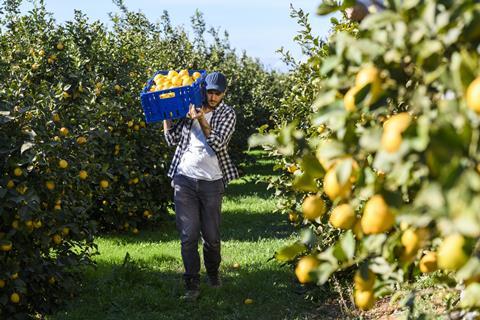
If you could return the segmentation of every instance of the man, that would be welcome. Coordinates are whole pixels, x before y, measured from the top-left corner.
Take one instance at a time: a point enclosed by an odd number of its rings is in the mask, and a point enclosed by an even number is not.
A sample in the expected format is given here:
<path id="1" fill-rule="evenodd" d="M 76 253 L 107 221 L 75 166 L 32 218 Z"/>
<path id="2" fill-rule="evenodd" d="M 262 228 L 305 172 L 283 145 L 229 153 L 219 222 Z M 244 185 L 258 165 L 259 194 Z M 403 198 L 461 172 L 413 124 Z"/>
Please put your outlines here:
<path id="1" fill-rule="evenodd" d="M 225 186 L 229 181 L 238 177 L 238 173 L 227 152 L 227 146 L 234 131 L 236 120 L 236 115 L 233 109 L 223 103 L 227 82 L 225 76 L 219 72 L 214 72 L 206 76 L 206 103 L 198 110 L 191 104 L 187 117 L 173 124 L 171 120 L 164 120 L 164 132 L 167 143 L 171 146 L 177 146 L 168 174 L 173 180 L 176 221 L 181 240 L 181 253 L 185 270 L 183 277 L 185 282 L 186 292 L 184 299 L 193 301 L 197 299 L 200 293 L 199 289 L 200 279 L 199 275 L 200 267 L 200 259 L 198 251 L 198 244 L 201 234 L 203 241 L 204 262 L 208 277 L 208 283 L 213 287 L 218 287 L 222 284 L 219 275 L 219 267 L 221 259 L 220 250 L 220 224 L 221 204 Z"/>

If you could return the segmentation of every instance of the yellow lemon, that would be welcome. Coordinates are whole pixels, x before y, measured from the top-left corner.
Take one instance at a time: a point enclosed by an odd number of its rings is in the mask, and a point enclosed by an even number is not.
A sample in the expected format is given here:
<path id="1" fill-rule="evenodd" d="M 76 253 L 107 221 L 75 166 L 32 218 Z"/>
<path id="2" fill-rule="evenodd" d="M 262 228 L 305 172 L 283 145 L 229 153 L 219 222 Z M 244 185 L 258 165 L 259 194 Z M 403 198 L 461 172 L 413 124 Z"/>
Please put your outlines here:
<path id="1" fill-rule="evenodd" d="M 370 98 L 365 102 L 369 106 L 377 101 L 380 96 L 382 92 L 380 73 L 376 67 L 372 66 L 366 66 L 360 70 L 356 76 L 355 83 L 355 87 L 360 89 L 369 84 L 371 85 L 370 90 Z"/>
<path id="2" fill-rule="evenodd" d="M 361 221 L 362 230 L 364 234 L 374 234 L 383 233 L 389 231 L 393 226 L 395 218 L 387 204 L 381 195 L 375 195 L 367 201 L 365 206 L 363 215 Z"/>
<path id="3" fill-rule="evenodd" d="M 195 80 L 196 80 L 201 77 L 201 73 L 199 72 L 195 72 L 192 74 L 192 78 Z"/>
<path id="4" fill-rule="evenodd" d="M 333 168 L 329 169 L 325 175 L 323 183 L 323 187 L 325 192 L 331 200 L 335 200 L 337 198 L 345 198 L 349 196 L 351 191 L 351 183 L 349 178 L 345 183 L 342 184 L 338 181 L 336 173 L 336 167 L 334 166 Z"/>
<path id="5" fill-rule="evenodd" d="M 460 234 L 453 234 L 446 237 L 442 242 L 439 247 L 437 251 L 438 267 L 445 270 L 458 270 L 468 261 L 469 257 L 465 252 L 463 248 L 465 244 L 465 238 Z"/>
<path id="6" fill-rule="evenodd" d="M 64 136 L 67 136 L 69 134 L 69 130 L 67 128 L 63 127 L 60 129 L 60 134 Z"/>
<path id="7" fill-rule="evenodd" d="M 62 237 L 60 235 L 56 234 L 55 235 L 54 234 L 52 238 L 54 242 L 54 243 L 58 245 L 59 244 L 62 242 Z"/>
<path id="8" fill-rule="evenodd" d="M 421 258 L 419 264 L 419 268 L 422 273 L 427 273 L 435 271 L 438 269 L 437 260 L 437 254 L 434 252 L 428 252 Z"/>
<path id="9" fill-rule="evenodd" d="M 468 107 L 478 113 L 480 113 L 480 77 L 478 77 L 473 81 L 471 82 L 467 89 L 466 96 L 466 103 Z"/>
<path id="10" fill-rule="evenodd" d="M 320 196 L 316 195 L 310 195 L 305 198 L 302 204 L 302 212 L 304 217 L 309 220 L 314 220 L 322 216 L 325 212 L 325 205 L 324 201 Z"/>
<path id="11" fill-rule="evenodd" d="M 399 132 L 391 130 L 392 131 L 384 130 L 382 134 L 381 141 L 381 145 L 383 149 L 389 153 L 394 153 L 398 151 L 400 147 L 403 140 L 401 135 Z"/>
<path id="12" fill-rule="evenodd" d="M 100 183 L 101 188 L 105 189 L 109 187 L 109 182 L 106 180 L 101 180 Z"/>
<path id="13" fill-rule="evenodd" d="M 15 293 L 12 293 L 10 297 L 10 300 L 11 302 L 16 304 L 20 302 L 20 298 L 19 294 Z"/>
<path id="14" fill-rule="evenodd" d="M 356 219 L 354 209 L 348 204 L 342 204 L 334 208 L 330 216 L 329 221 L 333 227 L 346 230 L 351 229 L 354 225 Z"/>
<path id="15" fill-rule="evenodd" d="M 55 188 L 55 183 L 51 181 L 47 181 L 46 184 L 47 189 L 50 190 L 54 190 Z"/>
<path id="16" fill-rule="evenodd" d="M 375 302 L 375 298 L 373 293 L 374 292 L 370 290 L 366 291 L 356 290 L 354 296 L 354 301 L 358 308 L 364 311 L 368 310 L 372 308 Z"/>
<path id="17" fill-rule="evenodd" d="M 88 176 L 88 175 L 87 171 L 83 170 L 82 169 L 79 173 L 79 177 L 80 179 L 85 180 Z"/>
<path id="18" fill-rule="evenodd" d="M 376 277 L 375 273 L 373 273 L 369 268 L 366 276 L 368 277 L 364 278 L 363 278 L 361 273 L 360 270 L 357 270 L 354 276 L 354 280 L 355 288 L 356 290 L 365 291 L 372 290 L 375 283 Z"/>
<path id="19" fill-rule="evenodd" d="M 68 162 L 65 160 L 61 159 L 58 164 L 59 167 L 63 169 L 67 168 L 68 166 Z"/>
<path id="20" fill-rule="evenodd" d="M 177 77 L 178 76 L 178 72 L 174 70 L 170 70 L 167 75 L 168 78 L 171 79 L 174 77 Z"/>
<path id="21" fill-rule="evenodd" d="M 13 247 L 13 245 L 10 241 L 1 245 L 0 246 L 0 250 L 3 251 L 8 252 L 6 251 L 11 251 Z"/>
<path id="22" fill-rule="evenodd" d="M 14 175 L 17 176 L 17 177 L 22 175 L 23 173 L 22 169 L 17 167 L 17 168 L 14 169 Z"/>
<path id="23" fill-rule="evenodd" d="M 344 106 L 347 111 L 352 112 L 356 110 L 355 97 L 355 96 L 358 91 L 357 87 L 353 87 L 349 89 L 345 95 L 343 100 L 344 102 Z"/>
<path id="24" fill-rule="evenodd" d="M 313 280 L 310 274 L 319 264 L 318 260 L 314 257 L 310 255 L 311 256 L 305 256 L 300 259 L 295 269 L 295 273 L 300 283 L 307 283 L 312 281 Z"/>
<path id="25" fill-rule="evenodd" d="M 383 129 L 387 131 L 394 131 L 399 133 L 403 133 L 409 126 L 412 118 L 410 114 L 406 112 L 401 112 L 403 113 L 396 114 L 392 116 L 387 120 L 383 123 Z"/>

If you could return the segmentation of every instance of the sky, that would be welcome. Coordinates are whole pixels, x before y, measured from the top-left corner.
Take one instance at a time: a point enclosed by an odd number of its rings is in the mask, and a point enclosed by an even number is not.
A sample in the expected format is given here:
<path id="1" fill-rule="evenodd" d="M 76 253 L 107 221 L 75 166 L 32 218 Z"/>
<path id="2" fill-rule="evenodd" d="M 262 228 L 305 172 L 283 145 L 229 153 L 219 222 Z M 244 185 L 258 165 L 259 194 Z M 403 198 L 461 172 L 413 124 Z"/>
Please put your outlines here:
<path id="1" fill-rule="evenodd" d="M 164 10 L 168 11 L 173 25 L 183 25 L 193 38 L 190 26 L 190 19 L 196 9 L 203 13 L 207 28 L 214 27 L 228 32 L 231 46 L 240 54 L 244 49 L 249 56 L 258 58 L 267 68 L 286 72 L 286 67 L 281 60 L 281 55 L 275 51 L 283 47 L 288 51 L 298 60 L 303 60 L 299 46 L 292 39 L 301 28 L 297 23 L 295 19 L 290 17 L 290 3 L 296 8 L 310 14 L 309 19 L 315 36 L 325 38 L 328 34 L 330 27 L 329 17 L 317 16 L 315 12 L 321 0 L 245 0 L 241 1 L 209 0 L 177 0 L 171 1 L 149 0 L 124 0 L 124 4 L 131 11 L 143 11 L 152 23 L 158 21 Z M 85 13 L 92 21 L 99 20 L 107 25 L 111 25 L 108 13 L 119 11 L 111 0 L 83 0 L 79 1 L 63 0 L 45 0 L 45 4 L 48 11 L 53 13 L 56 20 L 61 23 L 73 19 L 74 9 L 78 9 Z M 24 1 L 21 7 L 23 13 L 33 7 L 32 1 Z"/>

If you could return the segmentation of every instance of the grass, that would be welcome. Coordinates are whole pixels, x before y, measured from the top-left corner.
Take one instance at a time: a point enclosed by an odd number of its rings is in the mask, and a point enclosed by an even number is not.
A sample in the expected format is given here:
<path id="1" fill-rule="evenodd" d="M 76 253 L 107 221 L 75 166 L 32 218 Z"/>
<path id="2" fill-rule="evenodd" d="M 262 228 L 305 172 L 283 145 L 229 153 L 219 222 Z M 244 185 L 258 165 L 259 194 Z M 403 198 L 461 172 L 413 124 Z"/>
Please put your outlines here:
<path id="1" fill-rule="evenodd" d="M 257 161 L 244 167 L 245 176 L 231 183 L 227 189 L 223 205 L 222 227 L 222 257 L 221 272 L 224 285 L 219 289 L 209 288 L 204 282 L 205 272 L 202 266 L 201 298 L 195 303 L 180 302 L 179 298 L 183 293 L 182 273 L 183 266 L 180 254 L 180 242 L 173 220 L 155 230 L 144 231 L 139 236 L 121 235 L 100 236 L 97 241 L 100 253 L 96 258 L 97 268 L 87 270 L 84 284 L 80 287 L 80 295 L 56 314 L 47 318 L 51 320 L 70 319 L 254 319 L 309 319 L 316 305 L 297 292 L 297 286 L 291 268 L 270 260 L 276 249 L 293 239 L 293 230 L 284 217 L 273 212 L 275 201 L 263 182 L 256 183 L 262 177 L 273 174 L 272 169 L 273 163 L 262 151 L 250 151 Z M 253 299 L 253 304 L 243 304 L 246 298 Z"/>

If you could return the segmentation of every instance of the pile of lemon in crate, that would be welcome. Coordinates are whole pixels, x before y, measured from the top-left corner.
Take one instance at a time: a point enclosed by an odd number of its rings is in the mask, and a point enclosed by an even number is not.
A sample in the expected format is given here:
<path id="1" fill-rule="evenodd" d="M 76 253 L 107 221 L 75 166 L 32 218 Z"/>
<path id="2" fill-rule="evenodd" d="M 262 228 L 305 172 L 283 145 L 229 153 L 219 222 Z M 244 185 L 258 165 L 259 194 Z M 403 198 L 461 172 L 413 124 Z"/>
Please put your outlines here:
<path id="1" fill-rule="evenodd" d="M 196 71 L 190 75 L 189 71 L 187 69 L 183 69 L 178 72 L 175 70 L 169 70 L 168 74 L 157 74 L 154 78 L 154 82 L 151 87 L 149 91 L 152 92 L 192 85 L 197 79 L 201 77 L 200 73 Z M 170 98 L 175 96 L 175 92 L 169 92 L 160 95 L 160 98 Z"/>

